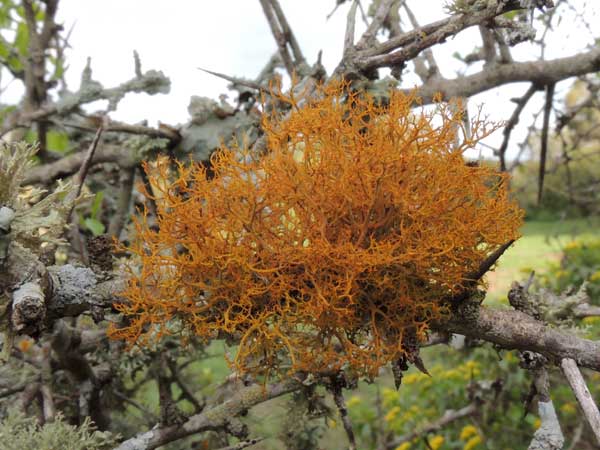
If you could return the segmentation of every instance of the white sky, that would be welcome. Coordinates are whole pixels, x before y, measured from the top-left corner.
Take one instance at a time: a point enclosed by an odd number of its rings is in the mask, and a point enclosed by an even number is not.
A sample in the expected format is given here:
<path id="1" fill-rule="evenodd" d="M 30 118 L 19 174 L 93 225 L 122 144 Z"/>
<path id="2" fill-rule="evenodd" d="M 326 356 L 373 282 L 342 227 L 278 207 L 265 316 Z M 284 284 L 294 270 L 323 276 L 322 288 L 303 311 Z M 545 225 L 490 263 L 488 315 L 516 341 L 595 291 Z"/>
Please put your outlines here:
<path id="1" fill-rule="evenodd" d="M 68 65 L 67 80 L 71 91 L 76 89 L 87 57 L 92 56 L 93 77 L 107 88 L 134 77 L 133 49 L 140 54 L 143 70 L 158 69 L 170 77 L 172 84 L 170 95 L 129 94 L 120 104 L 118 111 L 111 114 L 112 118 L 132 123 L 146 118 L 151 125 L 159 121 L 173 125 L 187 121 L 187 108 L 190 96 L 198 95 L 216 98 L 221 93 L 227 93 L 226 82 L 196 69 L 200 67 L 231 75 L 254 78 L 277 49 L 258 0 L 102 0 L 60 0 L 58 17 L 67 30 L 74 25 L 70 40 L 72 47 L 67 56 Z M 319 50 L 323 50 L 323 63 L 330 73 L 340 60 L 347 11 L 350 3 L 344 4 L 327 22 L 326 17 L 335 4 L 335 0 L 279 0 L 309 64 L 315 61 Z M 554 57 L 571 55 L 591 42 L 591 35 L 572 15 L 566 14 L 557 32 L 550 35 L 548 54 Z M 446 44 L 433 48 L 444 77 L 453 77 L 464 65 L 451 56 L 456 51 L 465 54 L 481 43 L 476 29 L 471 28 Z M 473 98 L 471 104 L 485 103 L 484 110 L 492 120 L 507 120 L 515 106 L 508 99 L 524 94 L 528 84 L 514 84 Z M 421 24 L 445 17 L 444 0 L 414 0 L 409 3 Z M 516 60 L 536 58 L 532 45 L 522 44 L 512 51 Z M 572 4 L 585 8 L 587 21 L 598 7 L 582 0 L 571 0 Z M 501 131 L 487 142 L 497 146 L 501 141 Z M 5 94 L 3 100 L 18 95 L 18 90 L 12 89 Z M 365 28 L 357 17 L 357 35 Z M 418 83 L 417 78 L 407 77 L 405 83 Z M 523 137 L 523 128 L 514 134 Z M 563 82 L 558 91 L 568 89 Z M 537 107 L 533 101 L 529 114 Z"/>

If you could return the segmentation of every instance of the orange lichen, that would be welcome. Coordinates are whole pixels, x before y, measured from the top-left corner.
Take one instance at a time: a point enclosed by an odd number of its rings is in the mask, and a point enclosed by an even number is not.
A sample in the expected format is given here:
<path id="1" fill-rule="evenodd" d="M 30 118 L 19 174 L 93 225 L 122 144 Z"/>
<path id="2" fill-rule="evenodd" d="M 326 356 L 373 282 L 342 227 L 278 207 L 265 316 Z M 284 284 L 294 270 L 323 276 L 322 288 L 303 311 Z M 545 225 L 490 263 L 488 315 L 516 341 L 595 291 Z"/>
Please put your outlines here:
<path id="1" fill-rule="evenodd" d="M 201 165 L 180 166 L 175 180 L 165 163 L 149 172 L 153 188 L 158 189 L 158 229 L 149 228 L 144 217 L 136 221 L 137 235 L 129 250 L 139 258 L 140 268 L 135 270 L 118 309 L 130 319 L 127 326 L 112 330 L 112 335 L 134 342 L 168 333 L 192 333 L 208 340 L 228 336 L 239 345 L 233 364 L 238 371 L 262 373 L 296 370 L 325 373 L 346 368 L 361 376 L 374 376 L 382 365 L 405 355 L 404 337 L 424 339 L 430 322 L 448 311 L 444 301 L 462 290 L 466 284 L 465 274 L 473 273 L 488 254 L 517 236 L 523 213 L 509 197 L 506 176 L 487 166 L 466 164 L 462 154 L 493 129 L 477 119 L 472 125 L 471 136 L 458 143 L 457 134 L 463 119 L 451 106 L 438 104 L 434 111 L 414 110 L 415 97 L 393 92 L 384 106 L 366 94 L 349 91 L 343 83 L 319 88 L 317 95 L 300 106 L 294 98 L 278 96 L 292 108 L 286 117 L 278 110 L 264 116 L 263 125 L 267 141 L 267 152 L 260 156 L 245 148 L 224 148 L 211 157 L 211 174 Z"/>

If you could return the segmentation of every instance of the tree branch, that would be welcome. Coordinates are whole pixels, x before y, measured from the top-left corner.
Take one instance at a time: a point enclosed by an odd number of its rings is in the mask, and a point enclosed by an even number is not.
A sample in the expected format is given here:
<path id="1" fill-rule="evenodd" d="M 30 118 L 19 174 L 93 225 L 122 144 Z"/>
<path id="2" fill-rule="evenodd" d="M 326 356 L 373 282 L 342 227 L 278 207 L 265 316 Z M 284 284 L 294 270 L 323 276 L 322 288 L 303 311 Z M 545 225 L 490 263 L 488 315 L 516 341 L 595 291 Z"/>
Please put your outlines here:
<path id="1" fill-rule="evenodd" d="M 565 358 L 572 358 L 581 366 L 600 371 L 600 342 L 582 339 L 555 328 L 549 326 L 519 311 L 493 309 L 481 306 L 475 317 L 464 317 L 456 316 L 445 323 L 436 325 L 433 328 L 487 341 L 506 349 L 528 350 L 539 353 L 556 363 Z"/>
<path id="2" fill-rule="evenodd" d="M 575 76 L 600 71 L 600 46 L 589 51 L 573 56 L 544 61 L 522 62 L 496 65 L 492 68 L 487 68 L 475 74 L 453 79 L 432 78 L 426 83 L 417 87 L 418 93 L 424 102 L 431 102 L 436 93 L 441 93 L 445 99 L 460 97 L 469 97 L 502 85 L 515 82 L 529 82 L 544 85 L 557 82 Z"/>
<path id="3" fill-rule="evenodd" d="M 156 427 L 149 431 L 137 435 L 125 441 L 113 450 L 151 450 L 165 444 L 187 436 L 205 431 L 226 428 L 228 423 L 231 419 L 255 405 L 301 388 L 302 384 L 294 380 L 289 380 L 280 383 L 268 385 L 253 385 L 241 389 L 228 400 L 191 417 L 182 425 L 174 425 L 163 427 Z"/>
<path id="4" fill-rule="evenodd" d="M 503 132 L 503 141 L 498 151 L 498 155 L 500 159 L 500 167 L 501 171 L 507 171 L 506 160 L 506 152 L 512 131 L 519 122 L 520 115 L 528 102 L 539 88 L 536 84 L 531 84 L 525 94 L 520 98 L 513 100 L 517 105 L 510 118 L 504 127 Z"/>
<path id="5" fill-rule="evenodd" d="M 31 122 L 46 119 L 50 116 L 57 114 L 61 115 L 69 113 L 85 104 L 100 100 L 107 100 L 114 106 L 127 92 L 143 92 L 153 95 L 159 93 L 168 93 L 170 88 L 170 81 L 161 71 L 148 70 L 141 78 L 137 77 L 112 88 L 103 88 L 101 84 L 90 79 L 91 73 L 84 73 L 79 91 L 65 95 L 57 102 L 49 105 L 45 105 L 33 111 L 16 111 L 5 119 L 0 130 L 0 137 L 16 128 L 28 126 Z"/>
<path id="6" fill-rule="evenodd" d="M 373 50 L 372 55 L 357 55 L 356 62 L 357 66 L 364 70 L 401 65 L 415 57 L 424 50 L 443 42 L 449 37 L 457 35 L 462 30 L 485 22 L 503 13 L 520 8 L 515 6 L 506 6 L 499 10 L 491 1 L 489 6 L 482 10 L 451 16 L 450 18 L 427 25 L 421 28 L 412 30 L 405 34 L 392 39 Z M 392 53 L 387 52 L 402 46 L 402 48 Z"/>

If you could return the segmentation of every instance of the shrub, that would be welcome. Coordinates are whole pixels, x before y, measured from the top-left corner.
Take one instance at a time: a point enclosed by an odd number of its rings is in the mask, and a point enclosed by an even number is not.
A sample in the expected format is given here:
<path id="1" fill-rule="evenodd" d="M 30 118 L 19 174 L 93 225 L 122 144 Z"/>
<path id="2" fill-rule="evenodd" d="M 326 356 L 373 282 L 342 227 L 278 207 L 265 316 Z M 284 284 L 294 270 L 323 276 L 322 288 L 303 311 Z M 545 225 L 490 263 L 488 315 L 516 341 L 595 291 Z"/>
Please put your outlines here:
<path id="1" fill-rule="evenodd" d="M 211 172 L 201 165 L 180 165 L 175 180 L 164 162 L 149 173 L 158 206 L 158 231 L 149 227 L 145 216 L 136 222 L 137 236 L 129 250 L 140 259 L 141 269 L 133 274 L 119 309 L 130 319 L 128 324 L 112 331 L 112 335 L 137 343 L 169 333 L 193 333 L 207 339 L 227 336 L 239 344 L 233 364 L 239 371 L 269 373 L 283 370 L 325 372 L 350 369 L 359 375 L 373 377 L 382 365 L 407 355 L 407 342 L 425 338 L 430 321 L 441 318 L 447 309 L 442 300 L 463 290 L 469 273 L 474 272 L 489 253 L 516 237 L 523 213 L 509 197 L 506 176 L 490 168 L 464 162 L 463 152 L 494 129 L 479 120 L 474 123 L 472 137 L 457 145 L 457 132 L 463 120 L 450 106 L 438 105 L 434 112 L 414 111 L 415 96 L 392 92 L 385 106 L 363 93 L 352 92 L 340 84 L 321 88 L 315 98 L 302 100 L 278 95 L 290 108 L 288 116 L 276 111 L 263 115 L 268 153 L 260 157 L 247 148 L 223 148 L 211 158 Z"/>
<path id="2" fill-rule="evenodd" d="M 513 171 L 512 186 L 519 204 L 525 209 L 527 220 L 555 220 L 562 217 L 586 217 L 598 213 L 599 196 L 597 190 L 593 188 L 597 181 L 597 169 L 600 159 L 596 149 L 576 149 L 577 158 L 570 162 L 568 167 L 555 155 L 551 155 L 555 165 L 546 174 L 544 184 L 544 191 L 541 204 L 537 201 L 539 162 L 535 160 L 525 161 Z M 569 184 L 571 188 L 571 196 L 569 192 Z"/>
<path id="3" fill-rule="evenodd" d="M 570 287 L 577 288 L 587 281 L 586 288 L 592 303 L 598 305 L 600 304 L 600 240 L 584 241 L 574 241 L 566 245 L 563 249 L 563 254 L 560 263 L 552 265 L 548 272 L 541 275 L 541 282 L 543 286 L 548 287 L 558 293 L 562 293 Z"/>

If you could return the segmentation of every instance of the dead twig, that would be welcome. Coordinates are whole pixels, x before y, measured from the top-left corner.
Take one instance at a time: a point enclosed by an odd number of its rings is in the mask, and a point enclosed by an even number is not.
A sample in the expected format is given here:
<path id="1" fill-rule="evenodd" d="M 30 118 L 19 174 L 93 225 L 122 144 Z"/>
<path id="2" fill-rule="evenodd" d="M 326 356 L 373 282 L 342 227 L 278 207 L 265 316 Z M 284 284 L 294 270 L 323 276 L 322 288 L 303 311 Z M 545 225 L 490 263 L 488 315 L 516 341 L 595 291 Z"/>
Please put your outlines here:
<path id="1" fill-rule="evenodd" d="M 347 16 L 347 20 L 344 41 L 343 54 L 346 55 L 353 48 L 354 42 L 355 29 L 356 13 L 358 5 L 358 0 L 354 0 L 350 9 Z"/>
<path id="2" fill-rule="evenodd" d="M 532 83 L 526 92 L 522 97 L 513 100 L 517 105 L 511 116 L 507 122 L 503 130 L 503 141 L 498 151 L 498 155 L 500 160 L 500 167 L 501 171 L 507 171 L 506 158 L 506 152 L 510 139 L 511 134 L 515 126 L 519 123 L 520 115 L 528 102 L 539 89 L 537 85 Z"/>
<path id="3" fill-rule="evenodd" d="M 381 27 L 390 11 L 391 7 L 395 0 L 381 0 L 376 10 L 371 22 L 356 45 L 356 48 L 360 50 L 364 49 L 370 46 L 378 31 Z"/>
<path id="4" fill-rule="evenodd" d="M 119 178 L 120 190 L 117 202 L 117 208 L 110 222 L 108 229 L 108 234 L 118 239 L 122 229 L 129 214 L 130 207 L 135 176 L 135 167 L 127 167 L 122 169 L 121 169 Z"/>
<path id="5" fill-rule="evenodd" d="M 342 391 L 342 387 L 341 383 L 336 382 L 332 383 L 331 390 L 334 401 L 339 411 L 341 420 L 349 442 L 349 450 L 356 450 L 356 442 L 354 434 L 352 425 L 349 417 L 348 412 L 345 401 Z"/>
<path id="6" fill-rule="evenodd" d="M 425 435 L 442 429 L 446 426 L 453 422 L 473 415 L 477 410 L 477 405 L 473 403 L 458 410 L 446 410 L 440 419 L 425 425 L 417 430 L 397 438 L 386 445 L 386 449 L 393 449 L 406 442 L 409 442 L 422 435 Z"/>
<path id="7" fill-rule="evenodd" d="M 264 440 L 264 438 L 253 438 L 255 439 L 246 440 L 230 446 L 220 448 L 220 449 L 217 450 L 241 450 L 257 444 L 258 443 Z"/>
<path id="8" fill-rule="evenodd" d="M 561 360 L 560 366 L 572 389 L 587 421 L 595 437 L 598 444 L 600 445 L 600 412 L 592 397 L 583 377 L 575 360 L 570 358 L 565 358 Z"/>
<path id="9" fill-rule="evenodd" d="M 541 205 L 546 165 L 549 129 L 549 123 L 553 100 L 555 84 L 551 83 L 546 86 L 546 99 L 544 108 L 543 125 L 541 133 L 541 143 L 540 160 L 538 186 L 538 196 L 537 198 L 538 206 Z"/>
<path id="10" fill-rule="evenodd" d="M 272 1 L 268 0 L 259 0 L 266 18 L 279 49 L 279 52 L 285 67 L 289 75 L 293 76 L 295 67 L 287 47 L 288 40 L 285 35 L 281 25 L 278 21 L 274 11 Z"/>

